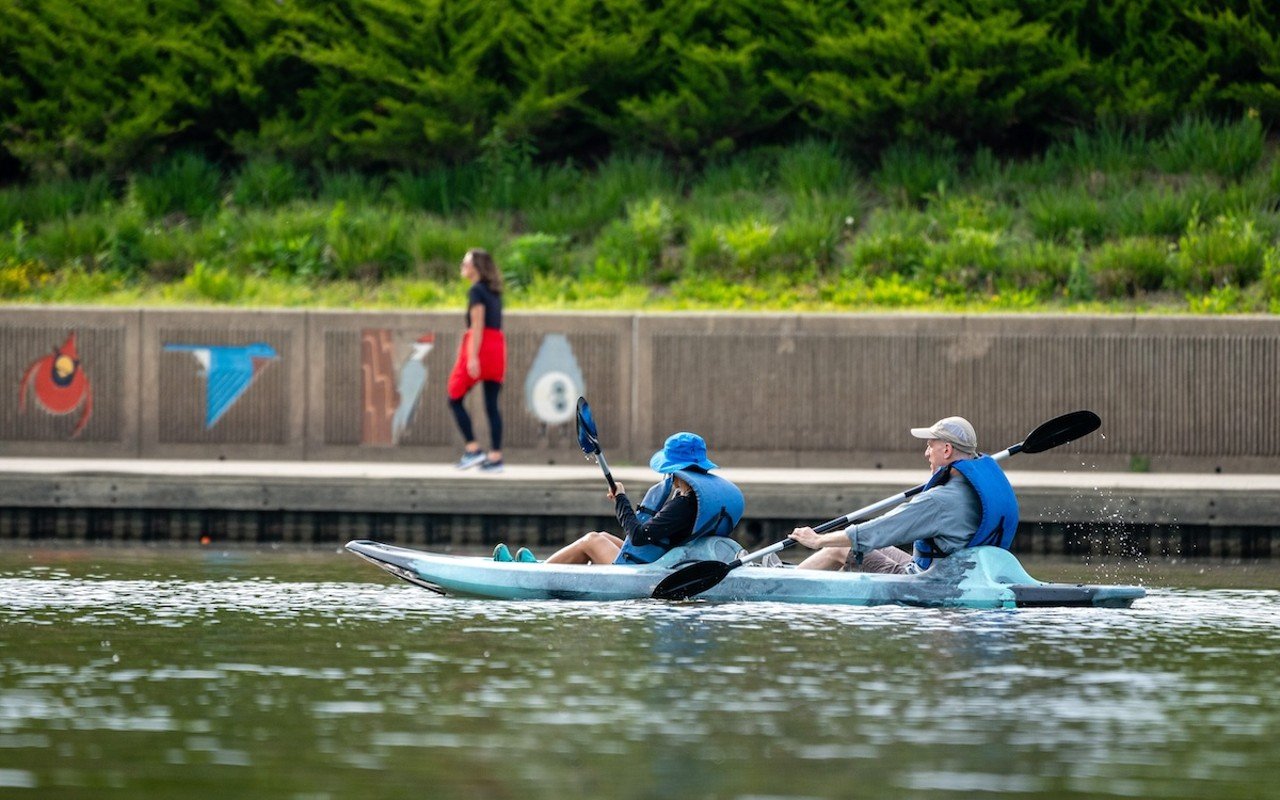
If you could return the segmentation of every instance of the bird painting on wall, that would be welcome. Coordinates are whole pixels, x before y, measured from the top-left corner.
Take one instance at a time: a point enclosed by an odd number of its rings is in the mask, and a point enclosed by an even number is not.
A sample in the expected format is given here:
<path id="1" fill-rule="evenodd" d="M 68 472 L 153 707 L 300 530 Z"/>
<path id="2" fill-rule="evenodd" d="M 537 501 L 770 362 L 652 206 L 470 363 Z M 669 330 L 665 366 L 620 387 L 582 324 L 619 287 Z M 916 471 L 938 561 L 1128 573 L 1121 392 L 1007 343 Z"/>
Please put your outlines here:
<path id="1" fill-rule="evenodd" d="M 205 428 L 210 429 L 227 413 L 247 390 L 266 365 L 277 358 L 278 354 L 270 345 L 260 342 L 242 346 L 199 345 L 193 344 L 165 344 L 164 350 L 170 352 L 189 352 L 195 357 L 206 380 L 206 401 Z"/>
<path id="2" fill-rule="evenodd" d="M 71 434 L 71 439 L 79 436 L 92 416 L 93 406 L 93 397 L 91 384 L 83 368 L 77 349 L 77 336 L 73 330 L 60 346 L 55 347 L 52 353 L 37 359 L 28 366 L 20 382 L 19 411 L 25 413 L 28 395 L 34 394 L 36 402 L 46 413 L 62 416 L 81 408 L 80 416 Z"/>
<path id="3" fill-rule="evenodd" d="M 398 379 L 398 402 L 392 421 L 392 440 L 398 442 L 419 404 L 428 375 L 426 360 L 434 345 L 434 334 L 424 334 L 414 343 L 409 356 L 401 367 Z"/>

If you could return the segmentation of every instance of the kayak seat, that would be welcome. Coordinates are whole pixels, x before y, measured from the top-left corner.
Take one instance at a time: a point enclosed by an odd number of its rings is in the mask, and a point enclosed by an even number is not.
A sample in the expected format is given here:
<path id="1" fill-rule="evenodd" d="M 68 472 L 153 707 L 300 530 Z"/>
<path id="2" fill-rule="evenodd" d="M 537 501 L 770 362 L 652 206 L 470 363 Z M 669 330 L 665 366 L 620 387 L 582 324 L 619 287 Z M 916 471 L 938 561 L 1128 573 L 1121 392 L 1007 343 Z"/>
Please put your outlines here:
<path id="1" fill-rule="evenodd" d="M 741 545 L 732 539 L 724 536 L 704 536 L 672 549 L 655 561 L 653 565 L 667 569 L 673 569 L 684 562 L 717 561 L 727 563 L 733 560 L 742 549 Z"/>
<path id="2" fill-rule="evenodd" d="M 1027 573 L 1015 556 L 1007 550 L 992 546 L 980 546 L 959 550 L 942 559 L 936 559 L 930 569 L 919 574 L 919 579 L 958 583 L 969 575 L 982 576 L 991 583 L 1015 585 L 1034 585 L 1040 583 Z"/>

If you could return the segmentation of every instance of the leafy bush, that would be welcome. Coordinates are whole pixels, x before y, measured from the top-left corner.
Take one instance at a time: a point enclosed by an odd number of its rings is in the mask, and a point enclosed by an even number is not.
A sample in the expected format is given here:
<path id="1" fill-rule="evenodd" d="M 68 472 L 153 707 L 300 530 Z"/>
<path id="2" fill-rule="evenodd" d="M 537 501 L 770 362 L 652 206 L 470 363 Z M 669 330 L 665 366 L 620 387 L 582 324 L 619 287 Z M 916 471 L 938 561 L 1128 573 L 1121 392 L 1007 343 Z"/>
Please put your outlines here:
<path id="1" fill-rule="evenodd" d="M 611 224 L 597 238 L 597 254 L 606 261 L 623 268 L 623 274 L 635 279 L 647 280 L 664 266 L 664 257 L 674 245 L 680 233 L 677 219 L 671 208 L 658 197 L 647 201 L 628 204 L 626 217 Z"/>
<path id="2" fill-rule="evenodd" d="M 1171 244 L 1167 241 L 1151 237 L 1127 237 L 1114 241 L 1104 242 L 1090 254 L 1089 269 L 1095 288 L 1103 298 L 1132 297 L 1140 293 L 1160 290 L 1169 272 Z"/>
<path id="3" fill-rule="evenodd" d="M 240 217 L 233 227 L 229 223 L 224 230 L 227 236 L 232 239 L 229 258 L 256 274 L 286 280 L 323 278 L 327 273 L 324 249 L 324 219 L 317 209 L 306 213 L 270 212 L 254 212 Z"/>
<path id="4" fill-rule="evenodd" d="M 245 285 L 243 277 L 225 268 L 214 268 L 201 261 L 197 261 L 182 282 L 183 286 L 198 297 L 224 303 L 233 302 L 242 295 Z"/>
<path id="5" fill-rule="evenodd" d="M 360 208 L 349 212 L 345 203 L 337 203 L 329 214 L 324 227 L 324 261 L 327 268 L 326 277 L 376 280 L 405 274 L 412 263 L 412 258 L 405 239 L 405 218 L 403 214 L 379 209 Z"/>
<path id="6" fill-rule="evenodd" d="M 220 169 L 206 159 L 194 153 L 185 153 L 134 176 L 129 188 L 129 200 L 139 205 L 144 214 L 153 217 L 160 217 L 172 214 L 181 214 L 194 219 L 203 218 L 218 208 L 221 200 L 223 174 Z"/>
<path id="7" fill-rule="evenodd" d="M 1197 185 L 1174 185 L 1152 183 L 1139 186 L 1111 200 L 1107 205 L 1109 224 L 1114 233 L 1126 236 L 1137 236 L 1148 235 L 1178 237 L 1202 212 L 1201 203 L 1207 192 Z"/>
<path id="8" fill-rule="evenodd" d="M 46 222 L 97 210 L 112 199 L 110 182 L 101 174 L 83 180 L 60 178 L 0 189 L 0 229 L 8 230 L 21 220 L 32 229 Z"/>
<path id="9" fill-rule="evenodd" d="M 1025 200 L 1025 211 L 1031 232 L 1036 236 L 1062 243 L 1071 241 L 1073 232 L 1078 232 L 1087 242 L 1097 242 L 1102 238 L 1108 226 L 1108 215 L 1098 200 L 1082 187 L 1076 186 L 1066 190 L 1056 187 L 1037 191 Z"/>
<path id="10" fill-rule="evenodd" d="M 231 201 L 240 207 L 273 208 L 307 196 L 309 192 L 304 178 L 298 169 L 290 163 L 273 159 L 257 159 L 247 163 L 233 179 L 230 194 Z"/>
<path id="11" fill-rule="evenodd" d="M 49 279 L 44 263 L 34 259 L 20 260 L 9 256 L 0 259 L 0 298 L 17 298 L 27 295 L 44 284 Z"/>
<path id="12" fill-rule="evenodd" d="M 959 182 L 959 158 L 951 146 L 922 148 L 896 144 L 886 149 L 881 155 L 879 168 L 872 178 L 880 191 L 897 203 L 904 205 L 922 203 L 929 195 L 944 192 L 950 187 L 954 187 Z"/>
<path id="13" fill-rule="evenodd" d="M 1171 172 L 1202 172 L 1215 174 L 1226 180 L 1238 180 L 1255 167 L 1261 159 L 1265 135 L 1262 125 L 1255 116 L 1247 116 L 1232 124 L 1220 125 L 1202 117 L 1188 117 L 1181 120 L 1166 132 L 1155 160 L 1162 169 Z"/>
<path id="14" fill-rule="evenodd" d="M 318 197 L 321 201 L 332 203 L 340 201 L 352 206 L 372 205 L 382 198 L 386 182 L 381 175 L 364 173 L 351 170 L 322 170 L 319 174 L 319 184 Z M 413 207 L 408 202 L 406 206 Z"/>
<path id="15" fill-rule="evenodd" d="M 542 233 L 535 233 L 519 236 L 507 243 L 504 248 L 497 256 L 506 280 L 514 286 L 526 285 L 537 276 L 554 273 L 565 265 L 567 240 L 563 237 Z"/>
<path id="16" fill-rule="evenodd" d="M 1178 241 L 1174 275 L 1179 286 L 1196 290 L 1225 286 L 1243 286 L 1260 279 L 1268 248 L 1252 221 L 1222 216 L 1207 224 L 1195 220 Z"/>
<path id="17" fill-rule="evenodd" d="M 909 279 L 921 273 L 929 247 L 928 242 L 921 236 L 906 232 L 888 231 L 861 235 L 855 238 L 848 257 L 848 263 L 855 275 L 871 277 L 896 276 Z"/>

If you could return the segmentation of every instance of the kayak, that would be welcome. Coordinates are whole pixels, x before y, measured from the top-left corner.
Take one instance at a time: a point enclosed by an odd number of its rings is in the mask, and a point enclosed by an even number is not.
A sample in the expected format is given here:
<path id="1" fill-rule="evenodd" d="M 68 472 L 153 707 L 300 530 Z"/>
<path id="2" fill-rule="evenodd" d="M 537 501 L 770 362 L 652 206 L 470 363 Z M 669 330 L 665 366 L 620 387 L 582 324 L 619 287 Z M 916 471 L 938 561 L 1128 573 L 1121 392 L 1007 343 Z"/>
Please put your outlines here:
<path id="1" fill-rule="evenodd" d="M 999 608 L 1072 606 L 1125 608 L 1146 594 L 1142 587 L 1047 583 L 1032 578 L 1010 551 L 986 546 L 962 550 L 936 562 L 929 570 L 913 575 L 888 575 L 745 565 L 729 572 L 722 581 L 695 597 L 699 600 L 726 602 L 750 601 L 870 606 L 892 604 L 927 607 Z M 443 555 L 364 540 L 350 541 L 345 549 L 404 580 L 437 593 L 461 597 L 521 600 L 621 601 L 649 598 L 657 584 L 675 569 L 700 560 L 732 561 L 743 551 L 738 543 L 723 537 L 711 537 L 671 551 L 653 564 L 638 566 L 610 565 L 555 565 L 543 563 L 499 562 L 487 558 Z"/>

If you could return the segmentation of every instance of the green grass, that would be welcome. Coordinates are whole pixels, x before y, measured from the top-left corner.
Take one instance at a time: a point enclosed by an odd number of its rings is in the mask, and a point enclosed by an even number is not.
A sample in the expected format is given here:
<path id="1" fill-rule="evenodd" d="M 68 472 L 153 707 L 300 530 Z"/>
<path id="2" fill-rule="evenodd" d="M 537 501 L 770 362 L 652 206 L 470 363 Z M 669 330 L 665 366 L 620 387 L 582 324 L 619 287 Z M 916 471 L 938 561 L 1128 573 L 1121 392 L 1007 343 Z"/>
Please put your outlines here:
<path id="1" fill-rule="evenodd" d="M 1231 123 L 1192 118 L 1154 139 L 1116 130 L 1070 134 L 1038 155 L 1004 159 L 986 149 L 968 155 L 945 143 L 926 149 L 893 147 L 873 162 L 857 162 L 826 141 L 745 151 L 697 169 L 653 155 L 617 155 L 593 165 L 536 163 L 528 151 L 497 151 L 474 163 L 422 173 L 308 172 L 280 162 L 258 159 L 231 170 L 185 153 L 148 171 L 113 181 L 58 179 L 0 188 L 0 295 L 6 302 L 372 308 L 453 308 L 463 295 L 457 263 L 470 246 L 494 251 L 507 280 L 510 308 L 615 310 L 660 309 L 1007 311 L 1160 311 L 1209 313 L 1280 312 L 1280 152 L 1252 117 Z"/>

